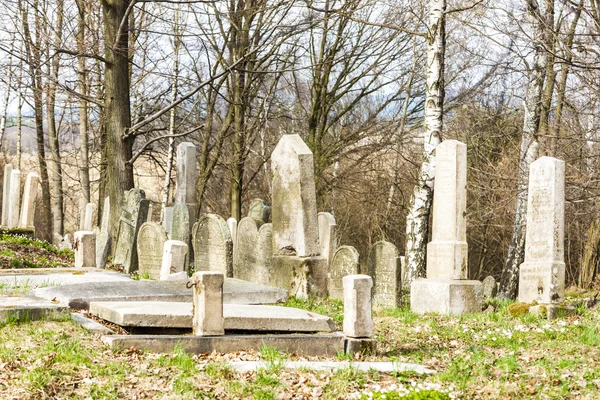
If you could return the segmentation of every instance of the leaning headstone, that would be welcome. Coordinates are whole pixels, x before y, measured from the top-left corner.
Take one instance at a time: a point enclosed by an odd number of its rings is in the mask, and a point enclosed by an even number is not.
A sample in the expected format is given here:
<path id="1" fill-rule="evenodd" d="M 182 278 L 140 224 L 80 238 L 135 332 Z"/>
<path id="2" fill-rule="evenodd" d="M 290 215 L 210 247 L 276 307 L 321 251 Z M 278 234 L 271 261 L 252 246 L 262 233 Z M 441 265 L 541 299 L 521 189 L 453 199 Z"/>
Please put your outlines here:
<path id="1" fill-rule="evenodd" d="M 194 224 L 193 231 L 193 246 L 195 271 L 217 271 L 228 277 L 233 276 L 233 246 L 229 229 L 225 220 L 221 217 L 215 214 L 205 214 Z"/>
<path id="2" fill-rule="evenodd" d="M 12 170 L 10 176 L 9 198 L 8 219 L 8 228 L 17 228 L 19 221 L 20 201 L 21 197 L 20 186 L 20 170 Z"/>
<path id="3" fill-rule="evenodd" d="M 342 246 L 335 251 L 330 265 L 329 290 L 329 296 L 330 298 L 342 300 L 344 296 L 343 278 L 348 275 L 355 275 L 359 274 L 359 253 L 353 246 Z"/>
<path id="4" fill-rule="evenodd" d="M 39 181 L 39 175 L 35 172 L 30 172 L 27 176 L 24 190 L 21 210 L 18 227 L 25 229 L 34 229 L 34 218 Z"/>
<path id="5" fill-rule="evenodd" d="M 11 173 L 13 168 L 12 164 L 6 164 L 4 169 L 3 184 L 2 210 L 1 225 L 8 227 L 9 223 L 8 214 L 9 214 L 10 192 L 10 187 Z"/>
<path id="6" fill-rule="evenodd" d="M 485 278 L 482 283 L 483 289 L 483 296 L 486 298 L 492 298 L 496 297 L 497 293 L 497 285 L 496 281 L 493 276 L 490 275 Z"/>
<path id="7" fill-rule="evenodd" d="M 482 297 L 482 283 L 476 280 L 468 280 L 468 246 L 466 240 L 467 154 L 466 144 L 453 140 L 446 140 L 437 146 L 433 204 L 432 239 L 427 248 L 427 277 L 414 280 L 411 285 L 411 309 L 417 313 L 436 312 L 444 314 L 459 315 L 464 313 L 481 311 Z"/>
<path id="8" fill-rule="evenodd" d="M 527 226 L 525 242 L 525 259 L 520 268 L 518 301 L 526 303 L 536 302 L 540 304 L 549 304 L 561 302 L 564 298 L 565 276 L 564 249 L 564 215 L 565 193 L 565 166 L 564 161 L 549 157 L 541 157 L 530 165 L 527 217 Z"/>
<path id="9" fill-rule="evenodd" d="M 139 275 L 142 277 L 147 277 L 151 279 L 159 279 L 163 260 L 164 244 L 168 239 L 163 227 L 159 224 L 154 222 L 145 222 L 141 227 L 138 234 L 137 243 L 137 249 L 139 261 Z"/>
<path id="10" fill-rule="evenodd" d="M 314 175 L 313 154 L 298 134 L 283 136 L 274 150 L 271 157 L 273 178 L 272 185 L 273 198 L 272 211 L 274 252 L 280 255 L 294 255 L 300 257 L 309 257 L 320 253 L 316 204 L 316 197 Z"/>
<path id="11" fill-rule="evenodd" d="M 372 277 L 365 275 L 348 275 L 343 278 L 343 292 L 344 308 L 343 331 L 346 336 L 357 338 L 367 338 L 373 336 L 374 331 L 372 318 L 371 291 L 373 284 Z"/>
<path id="12" fill-rule="evenodd" d="M 107 196 L 104 201 L 102 212 L 100 231 L 96 235 L 96 268 L 105 268 L 108 258 L 110 251 L 112 240 L 109 232 L 110 210 L 110 198 Z"/>
<path id="13" fill-rule="evenodd" d="M 394 244 L 386 241 L 378 241 L 370 250 L 368 261 L 368 267 L 369 275 L 373 278 L 374 284 L 373 302 L 375 306 L 387 308 L 396 308 L 400 306 L 401 296 L 401 268 L 399 252 Z"/>
<path id="14" fill-rule="evenodd" d="M 259 264 L 257 246 L 259 229 L 263 222 L 252 217 L 246 217 L 241 219 L 238 225 L 234 256 L 233 277 L 239 279 L 253 282 L 257 281 L 255 275 L 260 268 Z"/>
<path id="15" fill-rule="evenodd" d="M 320 212 L 318 215 L 319 237 L 320 243 L 320 255 L 328 260 L 328 265 L 331 269 L 331 262 L 337 247 L 337 225 L 335 219 L 332 214 L 325 212 Z"/>
<path id="16" fill-rule="evenodd" d="M 136 246 L 138 232 L 141 226 L 147 219 L 148 205 L 148 201 L 143 190 L 136 189 L 132 189 L 126 193 L 123 207 L 120 219 L 116 246 L 113 263 L 117 265 L 123 265 L 126 273 L 131 273 L 138 270 L 138 266 L 137 247 Z"/>
<path id="17" fill-rule="evenodd" d="M 193 331 L 196 336 L 217 336 L 224 335 L 223 296 L 224 275 L 215 271 L 202 271 L 194 273 L 192 278 L 193 292 Z"/>
<path id="18" fill-rule="evenodd" d="M 271 212 L 271 208 L 266 201 L 260 199 L 256 199 L 250 204 L 248 212 L 248 217 L 258 220 L 262 221 L 264 223 L 268 222 L 270 217 Z"/>
<path id="19" fill-rule="evenodd" d="M 186 258 L 188 251 L 188 246 L 185 242 L 177 240 L 167 240 L 164 245 L 163 255 L 160 273 L 160 280 L 168 280 L 170 275 L 181 273 L 179 272 L 184 272 Z"/>
<path id="20" fill-rule="evenodd" d="M 78 231 L 74 233 L 75 245 L 75 268 L 96 268 L 95 249 L 95 236 L 93 232 L 89 231 Z"/>

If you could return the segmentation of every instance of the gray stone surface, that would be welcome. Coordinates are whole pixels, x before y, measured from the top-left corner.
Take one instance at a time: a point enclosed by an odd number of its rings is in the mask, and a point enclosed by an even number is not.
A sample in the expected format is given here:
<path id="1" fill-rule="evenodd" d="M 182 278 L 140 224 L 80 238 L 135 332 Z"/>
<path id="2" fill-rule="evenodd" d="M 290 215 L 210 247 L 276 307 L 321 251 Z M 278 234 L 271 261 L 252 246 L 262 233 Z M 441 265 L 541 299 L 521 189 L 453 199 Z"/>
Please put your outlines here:
<path id="1" fill-rule="evenodd" d="M 8 203 L 8 228 L 17 228 L 19 222 L 20 210 L 21 197 L 20 186 L 20 171 L 13 169 L 10 174 L 9 196 Z"/>
<path id="2" fill-rule="evenodd" d="M 373 245 L 370 251 L 368 261 L 368 271 L 374 282 L 373 295 L 373 305 L 378 307 L 395 308 L 400 306 L 401 294 L 401 271 L 400 256 L 396 246 L 389 242 L 385 241 L 379 241 Z"/>
<path id="3" fill-rule="evenodd" d="M 254 282 L 262 284 L 269 285 L 271 275 L 273 268 L 273 230 L 272 223 L 266 223 L 259 227 L 256 250 L 257 254 L 257 261 L 256 268 L 254 272 Z"/>
<path id="4" fill-rule="evenodd" d="M 170 239 L 184 242 L 191 248 L 192 244 L 191 239 L 191 231 L 189 210 L 185 203 L 178 202 L 173 205 L 172 209 L 173 217 L 172 215 L 171 231 L 169 237 Z M 188 261 L 186 256 L 185 264 L 187 269 Z"/>
<path id="5" fill-rule="evenodd" d="M 165 207 L 164 209 L 164 213 L 163 217 L 162 222 L 163 227 L 169 236 L 170 237 L 172 225 L 173 217 L 173 207 Z"/>
<path id="6" fill-rule="evenodd" d="M 235 278 L 254 282 L 258 282 L 257 275 L 261 273 L 261 267 L 259 257 L 258 246 L 259 229 L 263 222 L 251 217 L 246 217 L 241 219 L 237 227 L 234 262 L 233 267 L 233 275 Z"/>
<path id="7" fill-rule="evenodd" d="M 343 278 L 344 302 L 344 310 L 343 331 L 346 336 L 356 338 L 367 338 L 373 336 L 372 303 L 371 300 L 371 292 L 373 285 L 373 281 L 371 277 L 367 275 L 348 275 Z"/>
<path id="8" fill-rule="evenodd" d="M 281 364 L 282 368 L 295 370 L 300 369 L 322 371 L 334 371 L 348 369 L 367 372 L 371 371 L 375 371 L 387 373 L 398 372 L 414 372 L 418 374 L 432 374 L 436 372 L 422 365 L 393 362 L 371 362 L 327 361 L 286 361 Z M 267 363 L 263 361 L 234 361 L 226 364 L 241 373 L 267 368 Z"/>
<path id="9" fill-rule="evenodd" d="M 286 307 L 263 305 L 251 305 L 223 304 L 224 330 L 231 330 L 283 332 L 332 332 L 336 330 L 332 318 L 304 310 Z M 192 328 L 193 305 L 188 302 L 167 302 L 149 301 L 147 302 L 92 302 L 90 306 L 90 312 L 94 315 L 121 326 L 136 327 Z"/>
<path id="10" fill-rule="evenodd" d="M 68 312 L 68 308 L 50 301 L 29 296 L 0 295 L 0 323 L 23 321 L 27 321 L 58 317 Z"/>
<path id="11" fill-rule="evenodd" d="M 342 300 L 344 296 L 343 278 L 348 275 L 354 275 L 359 274 L 359 253 L 353 246 L 342 246 L 336 250 L 329 265 L 329 272 L 328 289 L 330 298 Z"/>
<path id="12" fill-rule="evenodd" d="M 187 272 L 185 272 L 185 262 L 188 251 L 188 245 L 182 241 L 174 240 L 167 240 L 164 245 L 161 270 L 160 271 L 160 280 L 168 280 L 172 274 L 178 274 L 184 271 L 184 278 L 187 278 Z"/>
<path id="13" fill-rule="evenodd" d="M 550 157 L 542 157 L 531 164 L 530 169 L 527 214 L 527 226 L 525 242 L 525 261 L 520 265 L 518 301 L 529 303 L 536 301 L 541 304 L 545 304 L 561 302 L 564 298 L 565 276 L 564 249 L 564 215 L 565 193 L 565 161 Z"/>
<path id="14" fill-rule="evenodd" d="M 126 193 L 120 219 L 113 264 L 118 265 L 122 265 L 127 273 L 131 273 L 138 270 L 138 261 L 136 241 L 139 230 L 142 224 L 147 221 L 149 202 L 145 197 L 144 191 L 137 189 L 131 189 Z"/>
<path id="15" fill-rule="evenodd" d="M 74 322 L 80 325 L 89 332 L 96 334 L 105 335 L 114 334 L 114 331 L 101 324 L 94 320 L 90 318 L 88 318 L 81 314 L 77 313 L 71 313 L 71 316 Z"/>
<path id="16" fill-rule="evenodd" d="M 12 164 L 6 164 L 4 168 L 3 182 L 2 213 L 1 221 L 1 225 L 8 227 L 8 217 L 9 211 L 10 205 L 9 207 L 10 191 L 10 181 L 11 173 L 13 168 Z"/>
<path id="17" fill-rule="evenodd" d="M 490 275 L 485 278 L 482 283 L 483 291 L 483 296 L 486 298 L 492 298 L 496 297 L 498 287 L 496 281 L 494 277 Z"/>
<path id="18" fill-rule="evenodd" d="M 305 298 L 310 295 L 323 296 L 327 295 L 328 268 L 327 267 L 327 259 L 320 257 L 273 256 L 270 277 L 270 285 L 276 287 L 287 288 L 289 296 L 300 298 Z"/>
<path id="19" fill-rule="evenodd" d="M 145 222 L 140 228 L 138 235 L 137 247 L 139 270 L 139 274 L 142 278 L 147 277 L 151 279 L 160 279 L 161 270 L 165 243 L 167 240 L 167 236 L 161 224 L 154 222 Z"/>
<path id="20" fill-rule="evenodd" d="M 91 203 L 87 203 L 84 208 L 83 215 L 83 217 L 80 224 L 80 231 L 92 231 L 92 229 L 94 225 L 93 220 L 94 222 L 94 218 L 95 204 Z"/>
<path id="21" fill-rule="evenodd" d="M 272 185 L 272 211 L 274 254 L 304 257 L 319 255 L 320 251 L 318 228 L 314 174 L 313 154 L 298 134 L 292 135 L 283 135 L 271 156 L 271 168 L 273 176 Z"/>
<path id="22" fill-rule="evenodd" d="M 95 234 L 90 231 L 79 231 L 74 233 L 75 246 L 74 244 L 75 252 L 75 268 L 96 268 L 96 247 Z"/>
<path id="23" fill-rule="evenodd" d="M 541 305 L 537 305 L 529 307 L 529 313 L 545 318 L 549 320 L 553 320 L 559 318 L 564 318 L 569 317 L 575 315 L 576 309 L 572 306 L 560 304 L 545 304 Z"/>
<path id="24" fill-rule="evenodd" d="M 334 216 L 327 212 L 319 212 L 318 215 L 319 239 L 320 243 L 320 256 L 327 259 L 329 267 L 331 268 L 331 263 L 336 250 L 338 246 L 337 235 L 337 225 Z"/>
<path id="25" fill-rule="evenodd" d="M 227 277 L 233 276 L 233 246 L 231 236 L 226 221 L 221 217 L 215 214 L 204 214 L 193 227 L 193 244 L 195 271 L 215 271 L 223 273 Z"/>
<path id="26" fill-rule="evenodd" d="M 476 280 L 459 280 L 438 278 L 436 279 L 416 279 L 411 286 L 411 310 L 416 313 L 420 314 L 432 312 L 448 315 L 460 315 L 466 313 L 481 312 L 483 292 L 482 283 Z"/>
<path id="27" fill-rule="evenodd" d="M 192 302 L 192 290 L 186 288 L 187 281 L 134 281 L 126 278 L 125 282 L 99 282 L 92 280 L 88 280 L 83 283 L 74 284 L 57 287 L 47 287 L 39 288 L 34 291 L 36 296 L 46 299 L 55 299 L 61 303 L 77 309 L 88 308 L 90 302 L 97 301 L 159 301 L 182 302 Z M 234 279 L 225 279 L 224 288 L 224 303 L 229 304 L 258 304 L 277 303 L 287 301 L 288 296 L 285 290 Z M 85 278 L 85 275 L 80 275 L 79 278 Z M 122 274 L 114 273 L 122 277 Z"/>
<path id="28" fill-rule="evenodd" d="M 107 271 L 91 268 L 83 268 L 79 269 L 71 268 L 61 268 L 43 269 L 26 269 L 0 270 L 0 283 L 5 291 L 12 291 L 13 289 L 26 290 L 33 290 L 39 288 L 45 288 L 71 284 L 91 282 L 122 281 L 132 281 L 128 276 L 112 271 Z M 49 300 L 53 299 L 50 296 Z"/>
<path id="29" fill-rule="evenodd" d="M 189 229 L 193 227 L 196 221 L 197 206 L 196 203 L 196 183 L 197 179 L 196 156 L 196 148 L 191 142 L 182 142 L 177 147 L 176 163 L 177 163 L 176 187 L 175 202 L 185 203 L 187 207 L 189 215 Z M 194 251 L 188 251 L 188 262 L 191 264 L 194 260 Z M 190 246 L 192 242 L 186 241 Z M 174 237 L 172 239 L 178 239 Z"/>
<path id="30" fill-rule="evenodd" d="M 454 140 L 445 140 L 436 147 L 436 162 L 433 207 L 432 230 L 432 240 L 427 246 L 427 278 L 468 279 L 468 246 L 466 240 L 467 169 L 467 149 L 465 144 Z"/>
<path id="31" fill-rule="evenodd" d="M 249 217 L 262 222 L 265 223 L 269 222 L 269 220 L 271 213 L 271 208 L 266 201 L 260 199 L 256 199 L 252 201 L 249 207 L 248 213 L 248 217 Z"/>
<path id="32" fill-rule="evenodd" d="M 348 354 L 353 355 L 357 353 L 362 355 L 371 356 L 376 355 L 376 346 L 377 342 L 375 339 L 365 338 L 357 338 L 347 337 L 345 343 L 345 353 Z"/>
<path id="33" fill-rule="evenodd" d="M 39 175 L 35 172 L 30 172 L 27 176 L 23 196 L 22 206 L 20 214 L 18 227 L 25 229 L 34 229 L 34 217 L 36 206 L 36 202 L 39 183 Z"/>
<path id="34" fill-rule="evenodd" d="M 199 336 L 217 336 L 224 335 L 223 294 L 224 275 L 216 271 L 200 271 L 194 273 L 192 277 L 193 289 L 192 326 L 194 335 Z M 94 304 L 92 303 L 90 308 L 93 313 Z M 175 308 L 181 309 L 183 307 L 180 306 Z"/>
<path id="35" fill-rule="evenodd" d="M 121 335 L 105 336 L 101 339 L 113 350 L 121 350 L 132 349 L 156 353 L 172 353 L 176 348 L 180 348 L 187 352 L 194 354 L 218 352 L 216 353 L 227 353 L 254 350 L 258 351 L 266 345 L 285 353 L 307 356 L 323 356 L 332 357 L 344 351 L 344 335 L 336 333 L 328 334 L 292 334 L 270 335 L 228 335 L 211 337 L 168 335 Z"/>

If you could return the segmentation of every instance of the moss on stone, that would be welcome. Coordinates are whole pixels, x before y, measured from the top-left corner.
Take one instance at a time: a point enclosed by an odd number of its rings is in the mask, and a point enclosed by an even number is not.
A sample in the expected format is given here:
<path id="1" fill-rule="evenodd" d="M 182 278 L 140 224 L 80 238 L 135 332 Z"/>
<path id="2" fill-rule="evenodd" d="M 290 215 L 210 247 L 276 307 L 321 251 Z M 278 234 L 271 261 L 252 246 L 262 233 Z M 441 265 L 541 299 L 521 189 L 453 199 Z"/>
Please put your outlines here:
<path id="1" fill-rule="evenodd" d="M 531 306 L 531 304 L 527 303 L 513 303 L 515 304 L 511 304 L 508 308 L 509 314 L 514 317 L 515 316 L 519 316 L 524 315 L 528 313 Z"/>

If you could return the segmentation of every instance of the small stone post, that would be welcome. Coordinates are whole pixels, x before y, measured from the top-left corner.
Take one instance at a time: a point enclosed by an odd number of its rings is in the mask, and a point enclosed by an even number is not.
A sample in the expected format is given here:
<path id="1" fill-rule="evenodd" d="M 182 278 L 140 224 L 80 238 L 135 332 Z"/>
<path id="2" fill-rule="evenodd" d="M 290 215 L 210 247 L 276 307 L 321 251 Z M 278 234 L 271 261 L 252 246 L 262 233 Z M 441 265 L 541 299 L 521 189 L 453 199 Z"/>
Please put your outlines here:
<path id="1" fill-rule="evenodd" d="M 95 234 L 90 231 L 78 231 L 74 233 L 75 245 L 75 268 L 96 268 Z"/>
<path id="2" fill-rule="evenodd" d="M 201 271 L 196 273 L 192 276 L 193 288 L 193 331 L 196 336 L 219 336 L 224 335 L 223 296 L 223 290 L 224 276 L 222 273 L 213 271 Z"/>
<path id="3" fill-rule="evenodd" d="M 372 313 L 371 290 L 373 286 L 373 281 L 371 277 L 367 275 L 348 275 L 343 278 L 344 304 L 344 310 L 343 331 L 346 336 L 346 353 L 353 354 L 357 352 L 364 353 L 373 353 L 375 349 L 375 342 L 372 338 L 374 330 L 373 326 Z"/>

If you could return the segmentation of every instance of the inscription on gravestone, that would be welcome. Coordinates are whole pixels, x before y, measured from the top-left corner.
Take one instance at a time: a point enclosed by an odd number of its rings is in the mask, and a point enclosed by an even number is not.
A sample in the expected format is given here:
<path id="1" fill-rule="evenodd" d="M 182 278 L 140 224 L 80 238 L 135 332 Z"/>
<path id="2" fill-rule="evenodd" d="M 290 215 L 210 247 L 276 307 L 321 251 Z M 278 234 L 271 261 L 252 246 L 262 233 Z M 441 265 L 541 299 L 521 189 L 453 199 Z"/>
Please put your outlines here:
<path id="1" fill-rule="evenodd" d="M 401 269 L 399 253 L 395 245 L 386 241 L 381 241 L 374 244 L 369 254 L 368 263 L 369 274 L 373 279 L 374 283 L 373 292 L 373 303 L 379 307 L 394 308 L 400 306 L 401 290 Z"/>
<path id="2" fill-rule="evenodd" d="M 343 278 L 348 275 L 357 275 L 359 272 L 359 253 L 353 246 L 342 246 L 335 251 L 330 267 L 329 292 L 329 296 L 334 299 L 338 299 L 342 300 L 344 297 Z"/>
<path id="3" fill-rule="evenodd" d="M 232 277 L 233 273 L 233 247 L 230 233 L 226 221 L 221 217 L 215 214 L 204 214 L 193 227 L 193 246 L 195 271 L 217 271 L 222 273 L 228 277 Z"/>
<path id="4" fill-rule="evenodd" d="M 145 222 L 141 227 L 138 234 L 137 247 L 139 262 L 139 273 L 141 277 L 147 276 L 151 279 L 159 279 L 162 265 L 162 261 L 164 250 L 164 245 L 167 240 L 167 236 L 165 230 L 159 223 L 153 222 Z"/>

